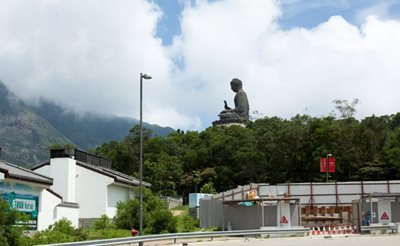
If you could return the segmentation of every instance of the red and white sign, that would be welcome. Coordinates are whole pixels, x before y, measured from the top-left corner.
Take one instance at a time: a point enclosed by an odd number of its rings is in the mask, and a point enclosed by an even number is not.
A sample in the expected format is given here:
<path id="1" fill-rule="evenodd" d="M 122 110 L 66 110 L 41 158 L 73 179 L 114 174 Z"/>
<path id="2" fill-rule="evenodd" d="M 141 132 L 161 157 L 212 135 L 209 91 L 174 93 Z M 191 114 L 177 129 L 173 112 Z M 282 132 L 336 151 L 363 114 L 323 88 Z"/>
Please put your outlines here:
<path id="1" fill-rule="evenodd" d="M 290 203 L 287 203 L 283 201 L 279 201 L 277 204 L 277 213 L 276 222 L 277 226 L 285 227 L 289 227 L 291 226 Z"/>
<path id="2" fill-rule="evenodd" d="M 335 171 L 335 158 L 333 157 L 329 157 L 328 161 L 329 161 L 328 165 L 329 169 L 328 171 L 331 173 L 334 173 Z M 324 172 L 325 173 L 327 172 L 326 167 L 326 158 L 320 158 L 320 172 Z"/>
<path id="3" fill-rule="evenodd" d="M 380 219 L 383 220 L 389 220 L 389 217 L 386 212 L 383 212 Z"/>
<path id="4" fill-rule="evenodd" d="M 390 223 L 392 218 L 391 213 L 392 209 L 391 208 L 391 201 L 389 200 L 379 200 L 378 203 L 378 212 L 377 210 L 378 223 Z"/>

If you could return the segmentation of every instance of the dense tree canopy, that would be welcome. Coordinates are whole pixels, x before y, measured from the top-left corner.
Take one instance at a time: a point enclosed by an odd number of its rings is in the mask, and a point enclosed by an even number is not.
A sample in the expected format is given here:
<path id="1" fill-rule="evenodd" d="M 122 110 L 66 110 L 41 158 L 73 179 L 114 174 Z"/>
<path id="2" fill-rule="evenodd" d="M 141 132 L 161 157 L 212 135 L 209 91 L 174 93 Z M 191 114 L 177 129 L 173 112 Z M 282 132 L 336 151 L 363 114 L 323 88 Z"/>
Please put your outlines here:
<path id="1" fill-rule="evenodd" d="M 331 181 L 400 179 L 400 113 L 389 116 L 371 116 L 358 121 L 353 117 L 356 101 L 350 102 L 336 100 L 335 105 L 341 117 L 330 116 L 317 118 L 306 115 L 297 115 L 289 120 L 276 117 L 265 117 L 256 120 L 246 127 L 235 126 L 227 127 L 211 127 L 199 132 L 191 131 L 185 132 L 181 131 L 173 132 L 167 138 L 156 137 L 152 138 L 150 132 L 146 129 L 144 140 L 144 179 L 153 184 L 152 190 L 164 195 L 182 195 L 200 190 L 203 185 L 212 186 L 218 192 L 253 182 L 263 182 L 267 183 L 325 181 L 325 175 L 319 172 L 319 159 L 329 153 L 333 154 L 336 159 L 336 172 L 330 175 Z M 139 143 L 138 126 L 132 129 L 127 137 L 120 142 L 114 141 L 101 145 L 95 152 L 112 159 L 114 168 L 125 173 L 137 176 L 139 157 Z"/>

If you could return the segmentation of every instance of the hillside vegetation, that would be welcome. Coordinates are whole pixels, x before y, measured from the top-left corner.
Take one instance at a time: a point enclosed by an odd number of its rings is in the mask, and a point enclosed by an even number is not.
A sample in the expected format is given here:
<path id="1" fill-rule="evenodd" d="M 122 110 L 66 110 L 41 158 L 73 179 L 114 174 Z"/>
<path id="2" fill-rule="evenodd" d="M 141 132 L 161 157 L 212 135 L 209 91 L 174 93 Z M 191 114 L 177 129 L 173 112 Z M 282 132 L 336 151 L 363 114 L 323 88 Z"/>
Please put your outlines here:
<path id="1" fill-rule="evenodd" d="M 222 127 L 210 127 L 203 131 L 173 132 L 166 138 L 155 137 L 151 138 L 148 132 L 144 136 L 144 179 L 152 184 L 152 189 L 164 195 L 185 195 L 191 192 L 197 192 L 206 184 L 208 188 L 214 188 L 218 191 L 222 191 L 253 182 L 279 183 L 284 182 L 312 182 L 325 181 L 326 173 L 320 173 L 319 164 L 320 158 L 330 153 L 336 158 L 336 172 L 329 176 L 332 181 L 400 179 L 400 114 L 367 117 L 359 121 L 353 117 L 355 104 L 339 100 L 334 103 L 339 116 L 313 117 L 306 115 L 298 115 L 290 119 L 283 119 L 276 117 L 268 117 L 257 119 L 245 128 L 240 126 Z M 128 174 L 137 174 L 139 160 L 138 151 L 139 136 L 137 128 L 133 128 L 123 140 L 106 143 L 96 149 L 97 153 L 111 158 L 115 169 Z"/>
<path id="2" fill-rule="evenodd" d="M 93 115 L 88 114 L 84 115 L 80 115 L 69 111 L 51 102 L 40 99 L 37 105 L 29 105 L 24 102 L 7 89 L 5 85 L 0 81 L 0 146 L 2 149 L 2 159 L 23 166 L 30 166 L 48 160 L 49 156 L 49 147 L 55 145 L 62 146 L 66 144 L 74 146 L 84 150 L 98 146 L 105 142 L 122 139 L 131 127 L 138 123 L 138 121 L 130 118 Z M 172 128 L 144 123 L 146 127 L 153 130 L 154 135 L 165 136 L 172 132 Z"/>
<path id="3" fill-rule="evenodd" d="M 46 120 L 39 116 L 34 112 L 21 100 L 7 90 L 4 85 L 0 82 L 0 146 L 2 149 L 2 159 L 6 160 L 10 162 L 24 166 L 37 163 L 47 159 L 48 157 L 48 147 L 54 143 L 65 144 L 72 144 L 72 142 L 56 129 Z"/>

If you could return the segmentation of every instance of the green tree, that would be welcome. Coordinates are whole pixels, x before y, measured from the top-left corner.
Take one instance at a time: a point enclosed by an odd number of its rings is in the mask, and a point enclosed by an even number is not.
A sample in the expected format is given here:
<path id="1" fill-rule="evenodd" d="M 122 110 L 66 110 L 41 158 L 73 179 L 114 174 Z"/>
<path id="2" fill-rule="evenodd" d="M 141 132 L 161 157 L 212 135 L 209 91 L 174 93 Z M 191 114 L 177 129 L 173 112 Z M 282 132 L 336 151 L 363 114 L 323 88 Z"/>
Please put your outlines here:
<path id="1" fill-rule="evenodd" d="M 333 101 L 333 102 L 335 105 L 335 110 L 336 108 L 339 112 L 342 119 L 352 118 L 354 115 L 356 111 L 356 108 L 355 108 L 360 102 L 360 100 L 358 99 L 353 99 L 353 101 L 352 102 L 348 102 L 348 100 L 337 100 L 339 99 Z"/>
<path id="2" fill-rule="evenodd" d="M 16 221 L 20 219 L 21 215 L 15 210 L 9 208 L 8 203 L 1 198 L 0 199 L 0 245 L 9 246 L 18 246 L 22 244 L 23 237 L 22 236 L 22 230 L 23 228 L 18 227 L 14 227 Z"/>
<path id="3" fill-rule="evenodd" d="M 164 201 L 157 195 L 152 193 L 150 189 L 145 188 L 143 191 L 143 230 L 147 233 L 176 232 L 176 220 L 168 210 Z M 135 192 L 135 199 L 117 203 L 117 213 L 115 219 L 115 223 L 118 228 L 123 229 L 130 229 L 132 228 L 139 229 L 139 205 L 138 188 Z M 158 216 L 162 216 L 162 218 L 157 218 Z"/>
<path id="4" fill-rule="evenodd" d="M 214 187 L 213 182 L 210 181 L 206 183 L 201 187 L 200 192 L 201 193 L 215 194 L 217 193 Z"/>
<path id="5" fill-rule="evenodd" d="M 387 162 L 389 171 L 388 178 L 395 179 L 396 179 L 400 178 L 400 127 L 397 127 L 389 136 L 387 142 L 386 142 L 383 150 L 384 160 Z"/>

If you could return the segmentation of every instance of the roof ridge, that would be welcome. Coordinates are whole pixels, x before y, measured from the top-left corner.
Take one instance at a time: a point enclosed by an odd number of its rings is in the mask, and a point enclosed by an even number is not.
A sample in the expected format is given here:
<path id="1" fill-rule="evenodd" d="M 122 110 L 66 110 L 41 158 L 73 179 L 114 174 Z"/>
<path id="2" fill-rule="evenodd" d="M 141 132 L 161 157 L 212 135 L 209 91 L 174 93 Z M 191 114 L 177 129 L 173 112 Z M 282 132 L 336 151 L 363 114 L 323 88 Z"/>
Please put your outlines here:
<path id="1" fill-rule="evenodd" d="M 1 161 L 7 165 L 11 166 L 15 168 L 29 173 L 32 174 L 39 176 L 43 178 L 52 180 L 53 182 L 53 178 L 40 174 L 31 170 L 30 169 L 19 166 L 5 161 Z"/>

